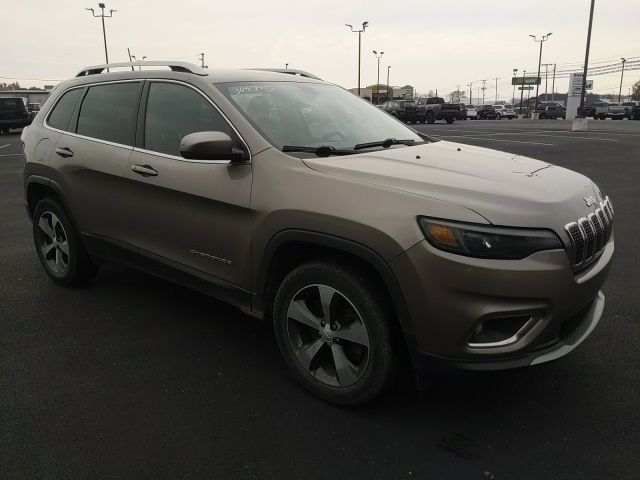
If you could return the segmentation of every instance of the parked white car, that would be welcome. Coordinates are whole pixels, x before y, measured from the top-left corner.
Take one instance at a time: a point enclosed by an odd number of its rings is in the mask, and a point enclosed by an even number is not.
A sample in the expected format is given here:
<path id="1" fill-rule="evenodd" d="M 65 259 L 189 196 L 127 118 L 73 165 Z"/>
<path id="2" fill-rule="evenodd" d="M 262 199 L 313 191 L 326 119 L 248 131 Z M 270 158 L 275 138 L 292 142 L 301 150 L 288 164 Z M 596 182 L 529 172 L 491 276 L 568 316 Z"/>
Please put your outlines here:
<path id="1" fill-rule="evenodd" d="M 476 106 L 469 104 L 471 105 L 466 105 L 466 112 L 467 110 L 466 117 L 469 119 L 473 119 L 473 120 L 477 119 L 478 114 Z"/>
<path id="2" fill-rule="evenodd" d="M 504 117 L 510 119 L 517 118 L 517 114 L 515 112 L 513 105 L 506 104 L 504 105 L 493 105 L 493 107 L 496 111 L 496 120 L 499 120 Z"/>

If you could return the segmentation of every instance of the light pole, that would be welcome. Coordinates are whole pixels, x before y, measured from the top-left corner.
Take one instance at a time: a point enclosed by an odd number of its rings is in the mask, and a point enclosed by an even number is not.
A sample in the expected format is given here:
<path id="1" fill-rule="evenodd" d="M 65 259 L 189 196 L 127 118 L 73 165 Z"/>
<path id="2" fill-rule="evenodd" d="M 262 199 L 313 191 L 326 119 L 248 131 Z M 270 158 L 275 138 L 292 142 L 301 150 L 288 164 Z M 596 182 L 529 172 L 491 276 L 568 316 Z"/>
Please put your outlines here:
<path id="1" fill-rule="evenodd" d="M 391 65 L 387 66 L 387 78 L 386 93 L 386 97 L 388 101 L 389 99 L 389 81 L 390 71 Z"/>
<path id="2" fill-rule="evenodd" d="M 619 94 L 618 99 L 618 103 L 622 102 L 621 101 L 621 97 L 622 85 L 624 74 L 626 60 L 625 58 L 621 58 L 622 66 L 622 70 L 620 84 Z"/>
<path id="3" fill-rule="evenodd" d="M 112 10 L 114 9 L 109 10 L 109 15 L 105 15 L 105 8 L 106 8 L 104 3 L 99 3 L 98 6 L 101 10 L 101 14 L 96 14 L 93 8 L 85 8 L 85 10 L 91 11 L 93 17 L 100 17 L 102 22 L 102 26 L 104 46 L 106 63 L 107 64 L 109 63 L 107 46 L 105 26 L 104 18 L 111 18 L 116 10 Z"/>
<path id="4" fill-rule="evenodd" d="M 540 76 L 541 62 L 543 43 L 548 40 L 552 33 L 552 32 L 542 36 L 540 40 L 537 39 L 537 36 L 533 35 L 528 35 L 533 38 L 535 42 L 540 43 L 539 60 L 537 77 L 536 88 L 536 95 L 535 108 L 537 108 L 539 101 L 539 92 Z"/>
<path id="5" fill-rule="evenodd" d="M 583 68 L 583 76 L 582 81 L 581 94 L 580 107 L 578 111 L 580 112 L 580 117 L 586 118 L 586 114 L 584 112 L 584 107 L 586 88 L 587 75 L 590 46 L 592 27 L 595 0 L 591 0 L 590 11 L 587 40 L 584 65 Z"/>
<path id="6" fill-rule="evenodd" d="M 361 86 L 361 34 L 365 31 L 367 27 L 369 22 L 365 21 L 360 29 L 355 29 L 351 24 L 344 24 L 350 28 L 352 33 L 358 33 L 358 96 L 360 96 Z"/>
<path id="7" fill-rule="evenodd" d="M 285 69 L 289 69 L 288 68 L 289 63 L 285 63 Z"/>
<path id="8" fill-rule="evenodd" d="M 554 64 L 546 63 L 541 66 L 545 66 L 545 101 L 548 101 L 548 67 Z"/>
<path id="9" fill-rule="evenodd" d="M 135 55 L 130 55 L 133 60 L 138 63 L 144 62 L 144 60 L 148 57 L 144 56 L 142 58 L 142 60 L 138 60 Z M 141 70 L 141 65 L 137 65 L 139 66 L 139 70 Z"/>
<path id="10" fill-rule="evenodd" d="M 209 66 L 205 65 L 205 61 L 204 59 L 205 53 L 203 52 L 196 55 L 198 56 L 200 61 L 201 61 L 201 68 L 206 69 L 204 68 L 209 68 L 207 67 Z"/>
<path id="11" fill-rule="evenodd" d="M 554 62 L 554 67 L 552 81 L 552 101 L 555 101 L 555 87 L 556 69 L 556 65 Z"/>
<path id="12" fill-rule="evenodd" d="M 516 85 L 514 83 L 513 88 L 512 101 L 515 105 L 515 89 Z M 513 70 L 513 76 L 516 77 L 517 75 L 518 70 L 519 69 L 515 68 Z"/>
<path id="13" fill-rule="evenodd" d="M 467 85 L 469 88 L 470 97 L 469 98 L 469 104 L 471 105 L 473 104 L 472 97 L 472 86 L 473 82 L 469 82 L 471 83 Z"/>
<path id="14" fill-rule="evenodd" d="M 523 70 L 522 80 L 521 91 L 521 97 L 519 113 L 522 114 L 522 107 L 524 90 L 525 84 L 526 70 Z"/>
<path id="15" fill-rule="evenodd" d="M 380 68 L 380 60 L 385 52 L 381 51 L 379 54 L 376 50 L 373 50 L 373 53 L 377 59 L 377 74 L 376 95 L 376 105 L 379 105 L 380 90 L 379 86 L 380 84 L 379 80 Z"/>

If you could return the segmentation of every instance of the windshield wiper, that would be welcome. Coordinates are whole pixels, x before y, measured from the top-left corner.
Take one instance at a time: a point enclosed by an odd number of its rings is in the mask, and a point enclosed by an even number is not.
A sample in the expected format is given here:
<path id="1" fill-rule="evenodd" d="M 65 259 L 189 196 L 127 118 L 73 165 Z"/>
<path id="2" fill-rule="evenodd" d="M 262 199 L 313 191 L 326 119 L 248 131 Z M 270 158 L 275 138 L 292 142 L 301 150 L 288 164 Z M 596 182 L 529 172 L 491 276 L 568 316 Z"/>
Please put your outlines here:
<path id="1" fill-rule="evenodd" d="M 380 147 L 388 148 L 393 145 L 397 145 L 400 144 L 410 146 L 415 144 L 415 140 L 398 140 L 394 138 L 389 138 L 382 141 L 370 142 L 358 144 L 354 145 L 354 150 L 358 150 L 368 148 L 377 147 L 382 146 Z"/>
<path id="2" fill-rule="evenodd" d="M 316 147 L 300 146 L 296 146 L 286 145 L 282 147 L 282 152 L 298 152 L 311 153 L 316 155 L 319 157 L 327 157 L 333 155 L 347 155 L 355 153 L 353 150 L 343 150 L 337 149 L 332 146 L 320 146 Z"/>

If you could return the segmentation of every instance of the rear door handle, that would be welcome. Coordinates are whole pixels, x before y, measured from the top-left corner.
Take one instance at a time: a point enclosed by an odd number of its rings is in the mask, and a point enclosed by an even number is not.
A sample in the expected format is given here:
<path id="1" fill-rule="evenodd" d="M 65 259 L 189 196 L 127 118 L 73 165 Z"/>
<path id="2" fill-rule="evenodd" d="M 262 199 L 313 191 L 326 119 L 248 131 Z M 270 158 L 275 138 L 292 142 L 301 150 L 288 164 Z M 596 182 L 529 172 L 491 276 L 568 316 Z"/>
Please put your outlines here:
<path id="1" fill-rule="evenodd" d="M 154 169 L 151 167 L 147 165 L 132 165 L 131 170 L 141 175 L 146 176 L 157 176 L 158 172 Z"/>
<path id="2" fill-rule="evenodd" d="M 74 155 L 70 148 L 66 147 L 58 147 L 55 149 L 55 153 L 62 157 L 66 158 L 71 157 Z"/>

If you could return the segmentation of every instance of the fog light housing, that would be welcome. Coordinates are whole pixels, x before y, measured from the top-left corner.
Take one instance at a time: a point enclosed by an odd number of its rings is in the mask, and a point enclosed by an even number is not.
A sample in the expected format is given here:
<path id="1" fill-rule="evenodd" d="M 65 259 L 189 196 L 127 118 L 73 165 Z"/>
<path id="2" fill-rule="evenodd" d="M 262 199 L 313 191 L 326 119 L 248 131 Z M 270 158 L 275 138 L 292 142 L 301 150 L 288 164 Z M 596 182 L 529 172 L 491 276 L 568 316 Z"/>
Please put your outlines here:
<path id="1" fill-rule="evenodd" d="M 540 315 L 535 313 L 525 313 L 527 314 L 503 315 L 486 318 L 478 322 L 468 342 L 469 348 L 488 348 L 503 347 L 515 343 L 527 333 L 537 322 L 540 318 Z"/>

